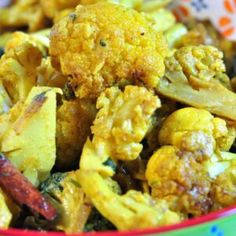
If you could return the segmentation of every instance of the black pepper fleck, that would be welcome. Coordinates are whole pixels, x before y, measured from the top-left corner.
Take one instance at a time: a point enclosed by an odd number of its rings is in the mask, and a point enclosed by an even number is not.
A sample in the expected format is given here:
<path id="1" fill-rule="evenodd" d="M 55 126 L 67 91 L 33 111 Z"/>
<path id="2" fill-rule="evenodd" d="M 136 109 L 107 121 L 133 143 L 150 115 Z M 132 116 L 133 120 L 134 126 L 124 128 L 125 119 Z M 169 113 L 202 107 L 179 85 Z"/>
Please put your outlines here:
<path id="1" fill-rule="evenodd" d="M 139 35 L 143 36 L 145 33 L 143 32 Z"/>
<path id="2" fill-rule="evenodd" d="M 103 47 L 106 47 L 107 44 L 106 44 L 105 40 L 101 39 L 100 41 L 100 45 Z"/>
<path id="3" fill-rule="evenodd" d="M 74 13 L 70 13 L 69 16 L 69 18 L 73 21 L 75 21 L 77 17 L 78 16 Z"/>

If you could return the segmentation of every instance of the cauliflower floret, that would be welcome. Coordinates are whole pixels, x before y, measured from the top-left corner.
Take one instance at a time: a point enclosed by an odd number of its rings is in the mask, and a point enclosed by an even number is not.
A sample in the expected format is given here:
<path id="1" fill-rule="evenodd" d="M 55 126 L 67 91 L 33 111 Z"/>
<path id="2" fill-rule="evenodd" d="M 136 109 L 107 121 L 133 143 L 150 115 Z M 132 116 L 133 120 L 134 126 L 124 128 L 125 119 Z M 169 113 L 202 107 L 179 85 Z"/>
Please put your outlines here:
<path id="1" fill-rule="evenodd" d="M 150 22 L 144 15 L 134 10 L 110 3 L 99 3 L 91 5 L 83 6 L 79 5 L 76 9 L 76 11 L 57 23 L 53 28 L 51 34 L 50 54 L 52 58 L 53 65 L 64 74 L 70 76 L 77 97 L 97 97 L 106 88 L 114 85 L 123 86 L 127 84 L 141 84 L 152 88 L 156 86 L 160 78 L 164 73 L 164 58 L 168 53 L 168 49 L 166 41 L 162 34 L 154 31 Z"/>
<path id="2" fill-rule="evenodd" d="M 219 209 L 235 204 L 236 200 L 236 189 L 235 191 L 236 184 L 235 165 L 233 171 L 231 167 L 231 169 L 230 171 L 228 170 L 224 172 L 218 176 L 217 177 L 212 186 L 211 196 L 212 196 L 214 203 L 214 209 Z"/>
<path id="3" fill-rule="evenodd" d="M 159 133 L 159 142 L 163 145 L 173 145 L 183 149 L 189 151 L 201 150 L 202 154 L 204 153 L 208 156 L 211 156 L 216 146 L 221 147 L 223 146 L 222 141 L 224 137 L 227 142 L 227 137 L 229 133 L 226 121 L 222 119 L 212 116 L 207 110 L 199 109 L 189 107 L 178 110 L 170 115 L 165 121 Z"/>
<path id="4" fill-rule="evenodd" d="M 163 198 L 170 202 L 173 210 L 178 211 L 186 215 L 190 214 L 195 216 L 204 214 L 210 211 L 214 206 L 214 195 L 218 196 L 214 192 L 216 188 L 211 187 L 218 184 L 228 171 L 228 168 L 234 164 L 229 161 L 224 160 L 225 156 L 231 156 L 232 154 L 220 151 L 223 148 L 228 147 L 230 142 L 232 145 L 232 138 L 226 138 L 230 133 L 225 120 L 212 116 L 209 112 L 205 110 L 188 107 L 176 111 L 169 116 L 164 122 L 159 134 L 159 141 L 163 146 L 154 153 L 148 162 L 146 173 L 147 180 L 152 189 L 152 196 L 156 198 Z M 224 187 L 220 185 L 221 193 L 229 187 L 228 182 Z M 229 192 L 229 197 L 236 197 Z M 224 140 L 225 144 L 220 143 Z"/>
<path id="5" fill-rule="evenodd" d="M 133 160 L 138 156 L 142 149 L 142 145 L 139 143 L 145 135 L 151 124 L 151 120 L 150 118 L 154 110 L 160 106 L 160 100 L 156 97 L 145 88 L 142 87 L 126 86 L 123 94 L 116 86 L 106 90 L 99 96 L 97 103 L 97 107 L 99 111 L 94 122 L 94 126 L 92 128 L 92 132 L 94 135 L 93 139 L 95 143 L 105 143 L 108 148 L 109 146 L 109 152 L 112 158 L 119 160 Z"/>
<path id="6" fill-rule="evenodd" d="M 148 131 L 149 124 L 151 124 L 151 116 L 155 110 L 160 104 L 158 98 L 151 93 L 146 88 L 133 86 L 127 86 L 122 93 L 116 86 L 106 90 L 98 99 L 97 105 L 99 109 L 92 129 L 94 135 L 92 141 L 88 139 L 84 146 L 80 162 L 80 169 L 78 172 L 80 184 L 85 192 L 90 198 L 95 207 L 99 210 L 101 214 L 107 218 L 120 230 L 139 228 L 145 228 L 158 225 L 164 225 L 180 221 L 180 216 L 168 209 L 168 204 L 164 201 L 155 201 L 147 194 L 132 190 L 123 195 L 119 195 L 113 191 L 109 184 L 109 178 L 114 174 L 114 170 L 110 167 L 104 164 L 109 157 L 114 159 L 129 160 L 137 158 L 142 148 L 140 142 Z M 134 151 L 126 150 L 130 145 Z"/>
<path id="7" fill-rule="evenodd" d="M 94 119 L 96 114 L 96 110 L 95 103 L 89 100 L 83 100 L 77 99 L 70 101 L 63 101 L 62 106 L 58 109 L 57 114 L 57 131 L 56 135 L 57 145 L 57 158 L 56 165 L 61 169 L 65 169 L 72 168 L 78 165 L 80 155 L 84 144 L 87 138 L 91 134 L 90 127 Z"/>
<path id="8" fill-rule="evenodd" d="M 209 196 L 210 190 L 210 183 L 208 174 L 206 170 L 202 168 L 201 164 L 196 161 L 193 153 L 189 152 L 183 151 L 173 146 L 163 146 L 152 155 L 148 163 L 146 171 L 146 177 L 152 189 L 152 196 L 155 198 L 166 199 L 172 207 L 172 210 L 187 214 L 191 214 L 195 216 L 201 215 L 208 212 L 212 205 L 212 202 Z"/>
<path id="9" fill-rule="evenodd" d="M 219 149 L 225 151 L 229 151 L 235 140 L 236 136 L 236 126 L 235 122 L 232 122 L 228 120 L 226 120 L 227 126 L 228 131 L 226 136 L 222 136 L 217 138 L 217 143 L 219 147 Z"/>
<path id="10" fill-rule="evenodd" d="M 195 77 L 201 80 L 205 80 L 208 81 L 215 77 L 217 73 L 221 73 L 225 72 L 225 67 L 224 63 L 222 59 L 223 57 L 223 53 L 221 52 L 216 48 L 212 46 L 203 46 L 199 45 L 201 46 L 183 47 L 175 52 L 175 56 L 178 61 L 182 67 L 182 69 L 187 78 L 190 80 L 194 77 Z"/>
<path id="11" fill-rule="evenodd" d="M 180 218 L 177 214 L 169 210 L 167 202 L 163 200 L 156 201 L 151 198 L 148 194 L 143 194 L 140 192 L 132 190 L 128 191 L 125 195 L 118 195 L 113 192 L 106 183 L 102 176 L 95 172 L 91 171 L 87 171 L 79 170 L 79 180 L 82 187 L 86 194 L 91 197 L 91 199 L 94 205 L 100 212 L 104 216 L 108 219 L 120 230 L 138 229 L 152 227 L 159 225 L 166 225 L 179 222 Z"/>
<path id="12" fill-rule="evenodd" d="M 40 65 L 42 57 L 44 53 L 44 47 L 32 36 L 19 32 L 13 34 L 12 39 L 8 41 L 5 50 L 5 54 L 1 57 L 0 62 L 0 80 L 7 91 L 13 103 L 15 103 L 20 100 L 24 100 L 27 96 L 32 87 L 36 84 L 36 76 L 37 72 L 36 68 Z"/>
<path id="13" fill-rule="evenodd" d="M 236 94 L 228 89 L 221 83 L 219 78 L 226 76 L 225 71 L 225 67 L 222 60 L 223 54 L 217 49 L 211 46 L 199 45 L 201 46 L 189 46 L 183 47 L 175 51 L 174 55 L 165 60 L 166 69 L 165 76 L 160 81 L 156 88 L 159 93 L 170 98 L 195 107 L 205 109 L 217 115 L 231 119 L 236 120 L 236 110 L 233 104 L 236 104 Z"/>
<path id="14" fill-rule="evenodd" d="M 19 28 L 27 26 L 29 29 L 29 31 L 35 31 L 44 27 L 46 22 L 45 23 L 45 18 L 43 12 L 41 8 L 38 0 L 18 0 L 6 8 L 0 8 L 0 28 L 15 27 Z"/>

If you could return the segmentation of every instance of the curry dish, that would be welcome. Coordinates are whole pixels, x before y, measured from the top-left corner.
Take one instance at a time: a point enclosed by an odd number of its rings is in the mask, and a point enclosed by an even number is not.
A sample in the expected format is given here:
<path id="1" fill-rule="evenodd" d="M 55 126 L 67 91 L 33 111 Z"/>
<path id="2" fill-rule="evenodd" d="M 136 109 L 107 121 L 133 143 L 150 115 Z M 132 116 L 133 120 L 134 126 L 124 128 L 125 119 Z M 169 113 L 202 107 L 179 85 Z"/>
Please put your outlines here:
<path id="1" fill-rule="evenodd" d="M 126 230 L 155 227 L 177 223 L 218 210 L 236 203 L 236 147 L 234 143 L 236 135 L 236 44 L 225 39 L 207 22 L 198 22 L 192 18 L 187 25 L 179 22 L 168 8 L 169 0 L 157 0 L 149 2 L 138 0 L 11 0 L 0 8 L 0 193 L 0 228 L 17 228 L 56 231 L 71 233 L 112 230 Z"/>

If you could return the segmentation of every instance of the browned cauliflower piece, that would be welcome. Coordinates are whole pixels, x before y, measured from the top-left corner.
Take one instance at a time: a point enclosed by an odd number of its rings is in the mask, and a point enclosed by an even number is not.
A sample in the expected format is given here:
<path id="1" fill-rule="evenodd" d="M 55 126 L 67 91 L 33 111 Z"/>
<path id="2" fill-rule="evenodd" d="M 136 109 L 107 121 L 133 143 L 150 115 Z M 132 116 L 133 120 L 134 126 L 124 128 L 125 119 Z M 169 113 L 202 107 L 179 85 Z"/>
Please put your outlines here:
<path id="1" fill-rule="evenodd" d="M 73 167 L 78 166 L 79 160 L 83 146 L 88 136 L 91 134 L 90 127 L 91 126 L 96 114 L 96 109 L 94 101 L 75 99 L 77 100 L 67 101 L 64 100 L 62 106 L 58 109 L 57 114 L 57 131 L 56 135 L 57 145 L 57 158 L 56 162 L 57 166 L 61 169 L 68 169 Z"/>
<path id="2" fill-rule="evenodd" d="M 168 203 L 164 200 L 155 201 L 150 195 L 133 190 L 128 191 L 126 194 L 120 195 L 112 189 L 109 183 L 109 179 L 114 174 L 114 170 L 106 164 L 108 157 L 113 159 L 130 160 L 137 158 L 142 148 L 141 141 L 147 132 L 150 125 L 153 112 L 160 106 L 159 99 L 145 88 L 134 86 L 126 86 L 124 92 L 116 87 L 106 89 L 100 96 L 98 100 L 98 106 L 99 110 L 96 116 L 93 128 L 93 137 L 92 142 L 88 139 L 84 146 L 80 162 L 80 168 L 78 172 L 79 182 L 83 190 L 89 197 L 96 208 L 104 216 L 108 219 L 120 230 L 143 228 L 179 222 L 181 218 L 178 214 L 169 210 Z"/>
<path id="3" fill-rule="evenodd" d="M 235 153 L 225 152 L 221 152 L 221 160 L 215 160 L 215 161 L 211 167 L 209 163 L 208 165 L 208 169 L 210 167 L 212 173 L 219 173 L 219 174 L 214 176 L 212 185 L 211 190 L 211 197 L 213 200 L 213 204 L 214 202 L 213 208 L 214 210 L 223 208 L 231 205 L 235 203 L 236 201 L 236 174 L 235 170 L 236 166 L 236 155 Z"/>
<path id="4" fill-rule="evenodd" d="M 227 139 L 230 132 L 227 127 L 227 124 L 225 120 L 215 117 L 205 110 L 188 107 L 179 110 L 171 114 L 165 121 L 160 131 L 159 136 L 159 142 L 163 145 L 173 145 L 185 150 L 190 151 L 201 150 L 201 154 L 204 154 L 208 156 L 211 156 L 216 146 L 219 150 L 223 145 L 224 147 L 223 139 L 228 143 Z M 232 146 L 232 140 L 231 143 Z"/>
<path id="5" fill-rule="evenodd" d="M 38 0 L 18 0 L 16 1 L 15 1 L 9 6 L 5 8 L 0 8 L 0 28 L 4 28 L 13 27 L 17 28 L 28 27 L 29 31 L 35 31 L 45 27 L 46 24 L 44 15 L 41 7 Z"/>
<path id="6" fill-rule="evenodd" d="M 214 207 L 215 198 L 218 196 L 216 191 L 222 193 L 229 188 L 232 180 L 224 177 L 228 171 L 228 167 L 232 166 L 232 162 L 224 160 L 228 155 L 228 160 L 233 154 L 223 151 L 226 147 L 230 148 L 234 139 L 230 129 L 228 129 L 226 121 L 220 118 L 214 117 L 206 110 L 188 107 L 173 112 L 164 122 L 159 134 L 159 141 L 163 146 L 154 153 L 149 160 L 146 171 L 146 177 L 151 188 L 153 197 L 168 200 L 172 208 L 170 209 L 183 213 L 186 217 L 190 214 L 196 216 L 204 214 L 210 211 Z M 219 181 L 225 181 L 225 186 L 223 185 L 217 188 L 212 188 L 213 185 L 218 186 Z M 235 198 L 235 195 L 231 192 L 227 198 Z M 227 138 L 228 134 L 231 137 Z"/>
<path id="7" fill-rule="evenodd" d="M 201 164 L 197 162 L 193 153 L 189 152 L 185 152 L 173 146 L 164 146 L 157 151 L 156 151 L 150 159 L 147 166 L 146 175 L 149 184 L 152 188 L 152 195 L 153 197 L 167 200 L 170 204 L 172 210 L 183 213 L 197 216 L 207 213 L 210 209 L 212 205 L 211 199 L 209 196 L 211 184 L 210 183 L 207 171 L 202 168 Z"/>
<path id="8" fill-rule="evenodd" d="M 225 66 L 223 62 L 223 53 L 211 46 L 200 45 L 198 46 L 189 46 L 183 47 L 175 51 L 174 55 L 165 60 L 166 69 L 165 76 L 160 81 L 156 88 L 159 93 L 172 99 L 196 107 L 205 109 L 217 115 L 231 119 L 236 120 L 236 110 L 234 105 L 236 102 L 236 94 L 225 87 L 224 81 L 227 81 L 225 71 Z M 223 77 L 223 83 L 221 81 Z"/>
<path id="9" fill-rule="evenodd" d="M 152 88 L 156 86 L 160 78 L 164 73 L 164 57 L 168 54 L 168 49 L 166 41 L 162 34 L 153 30 L 151 23 L 144 15 L 134 10 L 110 3 L 98 3 L 91 5 L 83 6 L 79 5 L 76 9 L 76 11 L 57 23 L 53 28 L 51 34 L 50 54 L 52 58 L 53 65 L 64 74 L 70 76 L 70 80 L 75 90 L 76 96 L 81 98 L 86 97 L 97 97 L 105 88 L 113 85 L 117 85 L 121 87 L 128 84 L 137 84 Z"/>

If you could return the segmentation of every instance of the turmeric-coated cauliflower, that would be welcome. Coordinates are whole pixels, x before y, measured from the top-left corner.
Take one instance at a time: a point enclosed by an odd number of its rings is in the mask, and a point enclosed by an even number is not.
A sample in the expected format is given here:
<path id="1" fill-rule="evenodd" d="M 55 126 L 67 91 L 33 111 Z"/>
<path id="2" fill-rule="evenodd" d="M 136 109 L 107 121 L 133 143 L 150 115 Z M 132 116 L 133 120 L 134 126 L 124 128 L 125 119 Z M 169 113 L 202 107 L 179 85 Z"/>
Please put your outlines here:
<path id="1" fill-rule="evenodd" d="M 99 96 L 97 105 L 99 109 L 92 130 L 94 135 L 92 141 L 88 139 L 84 146 L 80 163 L 80 169 L 78 173 L 80 185 L 86 194 L 90 197 L 92 202 L 102 215 L 109 219 L 118 229 L 122 230 L 142 228 L 173 223 L 180 221 L 180 216 L 174 212 L 170 211 L 167 202 L 163 200 L 155 201 L 147 194 L 132 190 L 123 195 L 119 195 L 110 187 L 109 182 L 110 177 L 114 174 L 114 170 L 106 164 L 109 156 L 111 159 L 132 160 L 137 158 L 142 148 L 141 142 L 148 130 L 151 121 L 151 117 L 156 108 L 160 105 L 158 98 L 145 88 L 134 86 L 127 86 L 123 92 L 115 87 L 107 89 Z"/>
<path id="2" fill-rule="evenodd" d="M 160 100 L 145 88 L 142 87 L 126 86 L 124 92 L 116 87 L 113 87 L 104 91 L 97 100 L 97 107 L 99 111 L 92 127 L 92 132 L 94 135 L 93 139 L 95 143 L 104 143 L 107 147 L 112 158 L 119 160 L 132 160 L 136 158 L 141 151 L 143 146 L 139 143 L 145 135 L 151 124 L 151 120 L 150 118 L 154 109 L 161 106 Z"/>
<path id="3" fill-rule="evenodd" d="M 226 155 L 230 156 L 233 154 L 221 150 L 229 149 L 235 139 L 227 136 L 231 132 L 228 128 L 225 120 L 213 116 L 206 110 L 188 107 L 176 111 L 169 116 L 164 122 L 159 134 L 159 141 L 163 146 L 154 153 L 149 160 L 146 171 L 146 177 L 152 189 L 152 197 L 159 198 L 169 201 L 172 210 L 182 213 L 187 217 L 190 214 L 196 216 L 204 214 L 208 212 L 215 207 L 214 204 L 217 194 L 212 192 L 217 190 L 217 188 L 211 188 L 214 182 L 216 187 L 222 180 L 221 175 L 226 175 L 227 168 L 232 166 L 232 162 L 226 161 L 222 158 Z M 226 189 L 228 185 L 221 187 L 221 193 Z M 232 198 L 232 193 L 228 194 Z M 233 196 L 235 198 L 235 193 Z"/>
<path id="4" fill-rule="evenodd" d="M 36 85 L 37 69 L 41 62 L 43 56 L 45 52 L 44 46 L 33 36 L 20 32 L 16 32 L 8 42 L 5 48 L 5 54 L 1 57 L 0 62 L 0 80 L 8 93 L 10 98 L 14 104 L 20 100 L 25 99 L 32 87 Z"/>
<path id="5" fill-rule="evenodd" d="M 225 143 L 227 141 L 228 133 L 229 133 L 226 122 L 225 120 L 215 117 L 207 111 L 202 109 L 198 109 L 190 107 L 188 107 L 179 110 L 171 114 L 165 121 L 159 134 L 159 142 L 163 145 L 173 145 L 188 151 L 200 150 L 207 155 L 211 156 L 216 145 L 222 147 L 223 145 L 222 141 L 224 136 Z"/>
<path id="6" fill-rule="evenodd" d="M 79 5 L 74 12 L 54 25 L 51 34 L 50 54 L 52 58 L 53 65 L 67 75 L 71 77 L 71 82 L 75 90 L 77 97 L 97 97 L 107 87 L 115 85 L 122 87 L 128 84 L 137 84 L 152 88 L 156 86 L 160 77 L 164 74 L 164 58 L 168 52 L 167 44 L 162 34 L 153 30 L 151 24 L 145 15 L 134 10 L 126 8 L 122 6 L 109 3 L 98 3 L 96 4 L 83 6 Z"/>
<path id="7" fill-rule="evenodd" d="M 152 189 L 152 195 L 153 197 L 167 200 L 170 204 L 172 210 L 183 213 L 187 216 L 187 214 L 198 216 L 208 212 L 212 204 L 210 197 L 208 196 L 210 191 L 210 183 L 207 171 L 202 168 L 201 164 L 196 161 L 193 153 L 189 152 L 185 152 L 173 146 L 163 146 L 153 154 L 148 163 L 146 173 L 147 180 Z"/>
<path id="8" fill-rule="evenodd" d="M 156 88 L 157 91 L 163 95 L 191 106 L 208 110 L 214 114 L 231 119 L 236 120 L 236 110 L 234 106 L 236 102 L 236 94 L 229 90 L 225 84 L 227 84 L 228 79 L 225 73 L 225 67 L 223 61 L 223 53 L 212 46 L 201 45 L 197 46 L 189 46 L 183 47 L 175 51 L 173 55 L 165 60 L 166 69 L 165 76 L 160 81 Z"/>

